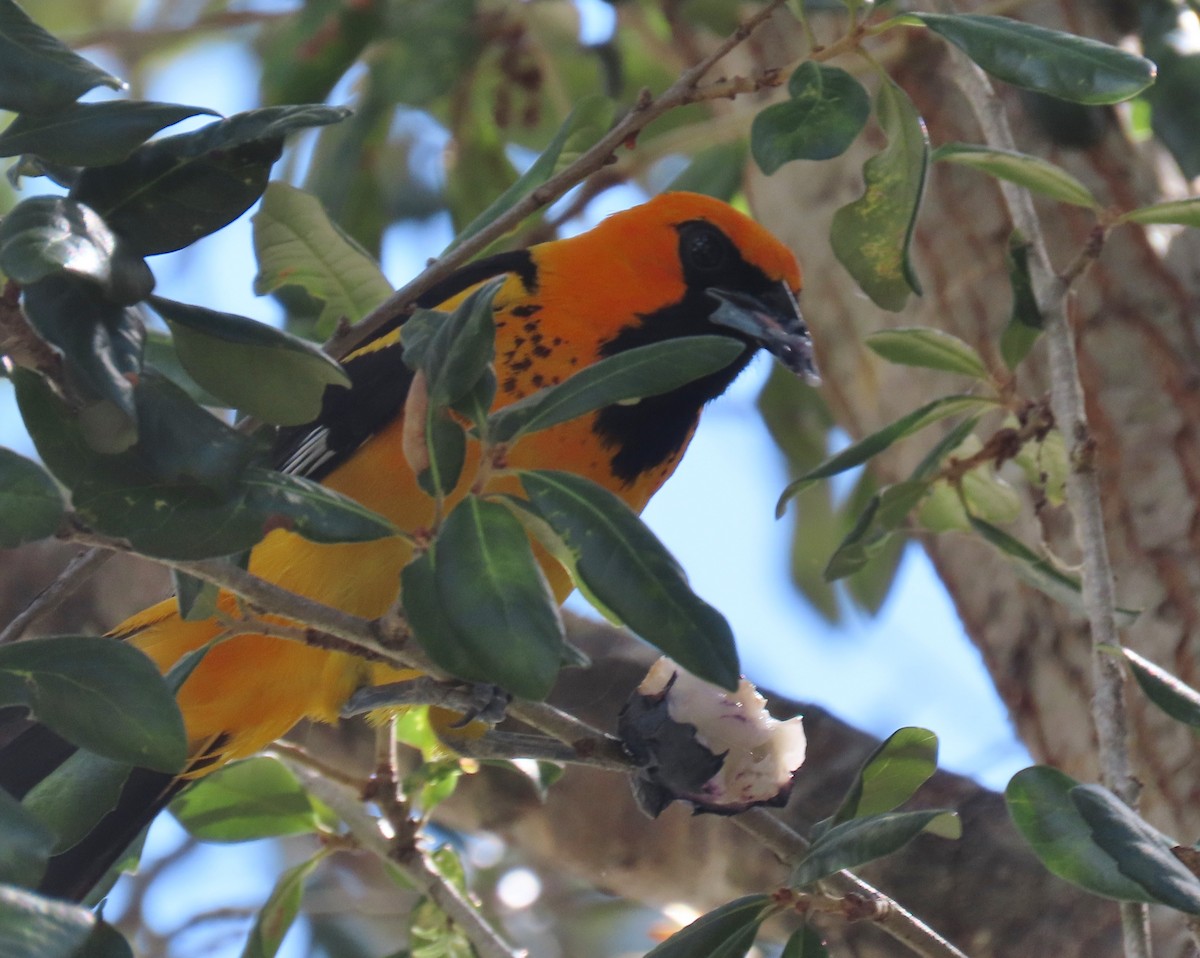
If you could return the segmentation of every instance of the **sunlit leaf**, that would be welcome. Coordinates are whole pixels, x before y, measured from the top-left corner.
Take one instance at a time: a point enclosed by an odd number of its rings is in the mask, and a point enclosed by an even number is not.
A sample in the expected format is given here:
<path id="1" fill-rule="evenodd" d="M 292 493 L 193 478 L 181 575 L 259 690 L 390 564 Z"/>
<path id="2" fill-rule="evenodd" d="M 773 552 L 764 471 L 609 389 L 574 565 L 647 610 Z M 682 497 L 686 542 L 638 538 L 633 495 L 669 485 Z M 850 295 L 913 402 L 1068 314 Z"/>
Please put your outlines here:
<path id="1" fill-rule="evenodd" d="M 268 899 L 259 911 L 252 926 L 242 953 L 242 958 L 273 958 L 277 954 L 285 936 L 295 920 L 301 905 L 306 881 L 319 864 L 330 854 L 331 849 L 323 848 L 311 858 L 285 871 L 277 881 Z"/>
<path id="2" fill-rule="evenodd" d="M 934 161 L 946 161 L 975 168 L 1062 202 L 1095 210 L 1101 206 L 1091 192 L 1083 183 L 1060 167 L 1040 157 L 1013 151 L 963 143 L 951 143 L 940 146 L 933 154 Z"/>
<path id="3" fill-rule="evenodd" d="M 1190 198 L 1190 199 L 1164 202 L 1141 207 L 1123 214 L 1119 217 L 1118 222 L 1134 222 L 1144 224 L 1168 224 L 1195 227 L 1200 227 L 1200 198 Z"/>
<path id="4" fill-rule="evenodd" d="M 923 831 L 937 828 L 944 837 L 954 837 L 954 828 L 948 822 L 957 820 L 955 813 L 944 808 L 906 812 L 888 812 L 847 820 L 824 831 L 794 870 L 789 882 L 793 887 L 802 888 L 843 869 L 853 868 L 897 851 Z"/>
<path id="5" fill-rule="evenodd" d="M 958 337 L 931 327 L 901 327 L 874 332 L 865 337 L 865 344 L 882 357 L 892 363 L 933 369 L 970 376 L 975 379 L 984 380 L 988 378 L 987 369 L 977 351 Z"/>
<path id="6" fill-rule="evenodd" d="M 898 730 L 877 746 L 865 762 L 831 821 L 833 825 L 849 820 L 891 811 L 907 801 L 937 770 L 938 738 L 931 730 L 915 727 L 906 727 Z"/>
<path id="7" fill-rule="evenodd" d="M 268 185 L 259 208 L 253 217 L 254 243 L 258 264 L 253 290 L 262 295 L 288 285 L 299 286 L 324 304 L 316 325 L 322 335 L 330 334 L 336 321 L 358 322 L 391 294 L 392 288 L 376 262 L 332 220 L 316 196 L 276 180 Z"/>
<path id="8" fill-rule="evenodd" d="M 1125 657 L 1136 680 L 1147 697 L 1165 713 L 1176 720 L 1200 730 L 1200 692 L 1183 682 L 1171 673 L 1152 662 L 1131 649 L 1122 647 L 1119 652 Z"/>
<path id="9" fill-rule="evenodd" d="M 1151 61 L 1095 40 L 1004 17 L 986 15 L 913 12 L 898 18 L 906 24 L 922 23 L 956 45 L 987 72 L 1014 85 L 1074 102 L 1090 104 L 1108 104 L 1120 102 L 1136 95 L 1154 82 L 1155 66 Z"/>
<path id="10" fill-rule="evenodd" d="M 888 141 L 884 150 L 864 163 L 865 194 L 837 211 L 833 218 L 830 241 L 837 258 L 876 305 L 895 312 L 903 308 L 910 292 L 920 294 L 921 288 L 910 261 L 910 246 L 925 182 L 930 145 L 923 121 L 905 92 L 885 75 L 875 102 L 879 123 Z"/>
<path id="11" fill-rule="evenodd" d="M 63 636 L 29 640 L 0 647 L 0 697 L 5 705 L 27 706 L 38 720 L 73 743 L 115 760 L 168 772 L 178 771 L 186 756 L 186 743 L 180 711 L 154 663 L 140 650 L 113 640 L 82 636 Z"/>
<path id="12" fill-rule="evenodd" d="M 1072 800 L 1071 793 L 1080 784 L 1060 771 L 1048 766 L 1032 766 L 1015 774 L 1005 790 L 1006 804 L 1017 828 L 1038 858 L 1053 874 L 1101 896 L 1128 901 L 1154 902 L 1154 898 L 1132 879 L 1122 875 L 1113 859 L 1093 841 L 1091 829 Z"/>

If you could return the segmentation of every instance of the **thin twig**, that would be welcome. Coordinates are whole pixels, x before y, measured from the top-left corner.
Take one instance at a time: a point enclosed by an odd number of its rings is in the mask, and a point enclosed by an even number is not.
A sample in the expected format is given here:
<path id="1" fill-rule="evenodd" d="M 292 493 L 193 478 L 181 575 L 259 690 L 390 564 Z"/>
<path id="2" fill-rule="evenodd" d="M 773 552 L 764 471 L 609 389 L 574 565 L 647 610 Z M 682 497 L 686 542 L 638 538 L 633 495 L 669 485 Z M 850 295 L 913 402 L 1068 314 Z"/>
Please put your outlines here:
<path id="1" fill-rule="evenodd" d="M 870 901 L 872 906 L 867 917 L 890 936 L 923 958 L 968 958 L 964 953 L 899 904 L 848 871 L 840 871 L 824 881 L 838 895 L 854 895 Z M 808 853 L 810 843 L 775 815 L 759 807 L 732 817 L 732 822 L 773 850 L 788 864 L 797 863 Z"/>
<path id="2" fill-rule="evenodd" d="M 467 936 L 481 958 L 521 958 L 526 952 L 512 949 L 479 913 L 465 896 L 430 865 L 418 848 L 398 848 L 380 831 L 380 823 L 365 810 L 357 794 L 328 780 L 304 765 L 292 763 L 291 768 L 313 795 L 330 807 L 347 826 L 359 845 L 401 869 L 420 892 L 430 898 Z"/>
<path id="3" fill-rule="evenodd" d="M 610 164 L 619 149 L 632 143 L 645 127 L 671 110 L 711 96 L 698 83 L 714 65 L 743 41 L 785 1 L 772 0 L 720 43 L 708 56 L 682 74 L 676 82 L 656 99 L 645 89 L 628 113 L 611 128 L 600 140 L 566 168 L 529 193 L 508 210 L 453 250 L 431 264 L 415 279 L 398 290 L 359 323 L 336 332 L 326 347 L 332 356 L 343 357 L 381 328 L 409 309 L 421 295 L 517 226 L 528 216 L 559 198 L 588 176 Z M 720 96 L 736 95 L 740 90 L 721 80 Z"/>
<path id="4" fill-rule="evenodd" d="M 73 557 L 52 583 L 40 592 L 21 613 L 14 617 L 0 633 L 0 645 L 17 640 L 39 619 L 50 611 L 111 557 L 112 553 L 101 549 L 87 549 Z"/>
<path id="5" fill-rule="evenodd" d="M 1036 211 L 1028 191 L 1002 180 L 998 183 L 1014 224 L 1030 242 L 1030 271 L 1035 297 L 1045 321 L 1050 367 L 1051 407 L 1060 430 L 1069 447 L 1072 467 L 1066 476 L 1067 498 L 1081 550 L 1083 603 L 1092 639 L 1094 685 L 1092 720 L 1097 733 L 1102 782 L 1132 808 L 1138 806 L 1139 786 L 1131 771 L 1127 712 L 1124 699 L 1123 673 L 1117 659 L 1101 650 L 1120 646 L 1115 614 L 1115 591 L 1106 538 L 1099 482 L 1095 466 L 1094 440 L 1089 429 L 1071 325 L 1066 312 L 1070 281 L 1054 273 Z M 960 85 L 980 124 L 987 144 L 995 148 L 1016 150 L 1015 142 L 1003 107 L 982 69 L 960 56 L 954 58 Z M 1146 906 L 1127 903 L 1120 906 L 1127 958 L 1149 958 L 1151 950 Z M 1069 279 L 1082 275 L 1082 269 L 1075 269 Z"/>

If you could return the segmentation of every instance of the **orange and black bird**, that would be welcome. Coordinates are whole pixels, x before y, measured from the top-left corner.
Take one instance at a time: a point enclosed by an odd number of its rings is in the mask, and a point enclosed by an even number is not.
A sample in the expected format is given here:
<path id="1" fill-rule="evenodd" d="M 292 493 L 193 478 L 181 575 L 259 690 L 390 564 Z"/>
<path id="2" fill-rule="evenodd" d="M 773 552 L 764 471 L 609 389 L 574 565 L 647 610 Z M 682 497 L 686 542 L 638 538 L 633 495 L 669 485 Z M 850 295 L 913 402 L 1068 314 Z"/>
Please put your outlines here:
<path id="1" fill-rule="evenodd" d="M 504 277 L 494 299 L 497 384 L 494 408 L 502 407 L 625 349 L 692 335 L 720 333 L 745 345 L 732 365 L 677 389 L 630 404 L 614 405 L 526 437 L 512 449 L 509 465 L 515 468 L 567 470 L 596 481 L 638 512 L 675 469 L 693 434 L 703 406 L 723 392 L 762 347 L 797 375 L 815 375 L 810 339 L 796 304 L 802 278 L 794 255 L 764 228 L 722 202 L 692 193 L 669 193 L 608 218 L 584 234 L 482 259 L 463 268 L 422 297 L 427 308 L 454 302 L 483 281 Z M 346 700 L 362 686 L 396 680 L 401 673 L 358 657 L 263 635 L 239 634 L 212 647 L 177 694 L 190 745 L 190 778 L 261 750 L 304 718 L 335 722 Z M 276 469 L 314 479 L 380 513 L 402 530 L 426 529 L 434 519 L 432 500 L 421 491 L 402 450 L 405 405 L 414 376 L 402 360 L 402 322 L 397 322 L 343 360 L 351 385 L 328 387 L 318 419 L 283 432 L 276 450 Z M 356 543 L 317 544 L 285 530 L 274 530 L 252 550 L 250 572 L 300 594 L 365 618 L 381 616 L 397 599 L 400 572 L 413 556 L 410 543 L 398 537 Z M 188 778 L 137 769 L 117 805 L 82 842 L 53 859 L 41 887 L 49 895 L 82 898 Z M 129 618 L 111 633 L 143 650 L 165 672 L 182 656 L 205 645 L 225 628 L 217 619 L 183 621 L 172 598 Z M 19 798 L 71 754 L 71 746 L 34 724 L 0 750 L 0 785 Z M 544 568 L 560 602 L 571 588 L 566 571 L 545 555 Z M 465 495 L 475 473 L 469 464 L 449 504 Z M 233 596 L 221 595 L 219 605 L 227 615 L 239 614 Z"/>

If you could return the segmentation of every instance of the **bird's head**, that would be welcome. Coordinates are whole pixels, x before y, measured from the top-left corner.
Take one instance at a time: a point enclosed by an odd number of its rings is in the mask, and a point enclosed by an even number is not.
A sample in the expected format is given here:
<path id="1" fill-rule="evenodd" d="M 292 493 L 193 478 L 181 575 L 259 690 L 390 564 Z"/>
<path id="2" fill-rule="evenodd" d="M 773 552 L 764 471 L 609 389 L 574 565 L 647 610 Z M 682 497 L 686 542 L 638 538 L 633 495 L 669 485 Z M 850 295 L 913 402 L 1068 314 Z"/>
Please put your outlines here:
<path id="1" fill-rule="evenodd" d="M 792 252 L 765 228 L 727 204 L 706 196 L 682 192 L 662 194 L 634 209 L 611 216 L 592 232 L 607 250 L 620 250 L 633 275 L 658 276 L 659 282 L 648 282 L 642 287 L 670 292 L 670 301 L 635 310 L 644 318 L 641 328 L 618 338 L 657 339 L 673 336 L 721 333 L 734 336 L 748 344 L 747 357 L 760 346 L 778 358 L 787 369 L 816 383 L 817 373 L 810 336 L 796 301 L 802 285 L 800 268 Z M 614 350 L 640 344 L 626 341 L 613 344 Z M 608 281 L 620 284 L 621 278 L 614 274 Z"/>

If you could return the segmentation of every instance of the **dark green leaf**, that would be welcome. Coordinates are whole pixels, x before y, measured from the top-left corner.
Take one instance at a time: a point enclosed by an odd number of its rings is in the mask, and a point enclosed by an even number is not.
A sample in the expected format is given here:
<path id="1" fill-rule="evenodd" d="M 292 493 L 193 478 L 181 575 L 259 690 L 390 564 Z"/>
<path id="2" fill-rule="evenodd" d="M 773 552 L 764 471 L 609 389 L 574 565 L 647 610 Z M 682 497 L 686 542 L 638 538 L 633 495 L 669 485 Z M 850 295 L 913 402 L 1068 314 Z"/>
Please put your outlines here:
<path id="1" fill-rule="evenodd" d="M 0 156 L 33 154 L 49 163 L 80 167 L 108 165 L 120 162 L 155 133 L 186 118 L 202 114 L 220 116 L 217 112 L 207 108 L 137 100 L 71 104 L 60 110 L 19 115 L 0 135 Z"/>
<path id="2" fill-rule="evenodd" d="M 1017 828 L 1046 868 L 1057 876 L 1104 897 L 1130 901 L 1153 902 L 1153 898 L 1133 880 L 1121 874 L 1112 858 L 1093 841 L 1090 827 L 1080 814 L 1070 794 L 1080 783 L 1050 766 L 1034 766 L 1020 771 L 1010 780 L 1005 793 L 1006 804 Z"/>
<path id="3" fill-rule="evenodd" d="M 1157 831 L 1111 792 L 1098 785 L 1083 784 L 1073 787 L 1069 794 L 1078 812 L 1090 828 L 1093 842 L 1111 857 L 1122 874 L 1134 881 L 1158 902 L 1189 914 L 1200 914 L 1200 880 L 1171 852 L 1179 843 Z"/>
<path id="4" fill-rule="evenodd" d="M 172 337 L 168 333 L 148 328 L 146 336 L 144 352 L 144 367 L 170 380 L 197 404 L 217 409 L 230 408 L 223 399 L 215 396 L 198 385 L 185 371 L 179 359 Z"/>
<path id="5" fill-rule="evenodd" d="M 65 106 L 98 85 L 104 85 L 116 90 L 122 89 L 125 84 L 77 54 L 31 20 L 13 0 L 0 0 L 0 109 L 16 112 L 42 113 Z"/>
<path id="6" fill-rule="evenodd" d="M 1164 202 L 1138 208 L 1128 212 L 1119 217 L 1118 222 L 1134 222 L 1144 224 L 1159 224 L 1180 225 L 1192 227 L 1200 227 L 1200 198 Z"/>
<path id="7" fill-rule="evenodd" d="M 1062 202 L 1095 210 L 1099 210 L 1099 203 L 1084 184 L 1060 167 L 1039 157 L 1014 151 L 963 143 L 951 143 L 940 146 L 933 154 L 934 161 L 947 161 L 975 168 Z"/>
<path id="8" fill-rule="evenodd" d="M 922 119 L 903 90 L 884 75 L 876 103 L 879 122 L 888 142 L 883 151 L 866 161 L 862 170 L 866 188 L 863 196 L 838 210 L 834 215 L 830 238 L 835 255 L 867 295 L 881 308 L 897 311 L 904 307 L 910 292 L 921 293 L 921 288 L 910 261 L 911 240 L 924 187 L 929 154 L 929 142 Z"/>
<path id="9" fill-rule="evenodd" d="M 802 888 L 843 869 L 853 868 L 897 851 L 923 831 L 937 829 L 947 838 L 955 835 L 951 821 L 957 823 L 956 813 L 943 809 L 906 812 L 888 812 L 870 816 L 850 819 L 828 829 L 814 843 L 807 854 L 796 867 L 789 882 L 793 887 Z"/>
<path id="10" fill-rule="evenodd" d="M 1155 65 L 1147 59 L 1094 40 L 1003 17 L 967 14 L 942 14 L 915 12 L 903 15 L 902 22 L 923 24 L 963 50 L 974 62 L 993 75 L 1016 86 L 1075 102 L 1089 104 L 1111 104 L 1129 99 L 1151 85 L 1155 78 Z"/>
<path id="11" fill-rule="evenodd" d="M 493 360 L 495 333 L 493 318 L 492 301 L 503 280 L 494 280 L 477 289 L 449 315 L 434 311 L 419 311 L 406 322 L 402 334 L 405 362 L 412 370 L 425 372 L 430 406 L 437 408 L 451 404 L 468 395 L 485 375 Z"/>
<path id="12" fill-rule="evenodd" d="M 539 515 L 563 541 L 573 558 L 573 570 L 586 594 L 643 638 L 698 677 L 733 691 L 741 677 L 732 632 L 722 615 L 693 593 L 680 566 L 651 532 L 617 496 L 587 479 L 567 472 L 547 471 L 522 471 L 521 482 Z"/>
<path id="13" fill-rule="evenodd" d="M 31 887 L 36 885 L 41 878 L 53 849 L 55 837 L 51 830 L 5 791 L 0 788 L 0 884 L 10 884 Z"/>
<path id="14" fill-rule="evenodd" d="M 38 196 L 21 202 L 0 221 L 0 267 L 8 277 L 26 286 L 63 271 L 95 282 L 112 303 L 130 305 L 144 299 L 154 287 L 154 278 L 144 261 L 129 251 L 94 211 L 85 205 L 64 197 Z"/>
<path id="15" fill-rule="evenodd" d="M 492 415 L 488 432 L 495 442 L 513 442 L 522 435 L 547 428 L 615 403 L 629 402 L 666 392 L 728 366 L 746 347 L 730 337 L 709 335 L 675 339 L 626 350 L 586 367 L 557 385 L 539 391 L 507 406 Z"/>
<path id="16" fill-rule="evenodd" d="M 907 726 L 896 731 L 877 747 L 864 763 L 850 789 L 832 818 L 832 824 L 891 811 L 907 801 L 937 769 L 938 738 L 931 730 Z"/>
<path id="17" fill-rule="evenodd" d="M 1187 180 L 1193 180 L 1200 172 L 1200 143 L 1195 134 L 1200 125 L 1200 102 L 1194 93 L 1200 86 L 1200 55 L 1191 40 L 1194 12 L 1187 4 L 1171 2 L 1138 3 L 1137 14 L 1140 25 L 1141 53 L 1158 66 L 1156 81 L 1143 94 L 1149 109 L 1150 127 L 1159 143 L 1167 147 Z"/>
<path id="18" fill-rule="evenodd" d="M 8 449 L 0 447 L 0 549 L 14 549 L 24 543 L 51 536 L 56 532 L 64 512 L 65 505 L 57 484 L 40 466 Z"/>
<path id="19" fill-rule="evenodd" d="M 89 909 L 76 905 L 52 900 L 22 889 L 0 886 L 0 954 L 8 958 L 77 958 L 96 924 L 96 918 Z M 0 0 L 0 9 L 11 1 Z"/>
<path id="20" fill-rule="evenodd" d="M 1169 716 L 1194 728 L 1200 728 L 1200 693 L 1169 672 L 1132 650 L 1122 647 L 1120 652 L 1128 662 L 1134 676 L 1142 690 L 1153 703 Z"/>
<path id="21" fill-rule="evenodd" d="M 782 493 L 777 505 L 777 515 L 781 515 L 789 499 L 813 482 L 838 474 L 861 464 L 888 448 L 897 441 L 916 432 L 930 424 L 951 415 L 996 404 L 996 400 L 968 395 L 954 395 L 934 400 L 880 430 L 849 446 L 791 482 Z"/>
<path id="22" fill-rule="evenodd" d="M 794 160 L 825 160 L 841 155 L 860 133 L 870 112 L 869 96 L 859 81 L 842 69 L 810 61 L 803 62 L 789 80 L 790 100 L 768 106 L 755 116 L 751 129 L 751 151 L 760 168 L 769 176 L 785 163 Z"/>
<path id="23" fill-rule="evenodd" d="M 429 467 L 418 471 L 417 479 L 422 490 L 431 496 L 444 496 L 456 487 L 461 476 L 466 457 L 466 432 L 460 424 L 436 407 L 428 405 L 425 428 L 426 447 L 429 458 Z"/>
<path id="24" fill-rule="evenodd" d="M 593 94 L 578 99 L 569 115 L 546 148 L 521 176 L 477 217 L 463 229 L 443 253 L 447 253 L 481 230 L 515 205 L 526 195 L 548 180 L 560 167 L 560 162 L 571 161 L 608 131 L 614 114 L 614 104 L 606 97 Z"/>
<path id="25" fill-rule="evenodd" d="M 393 289 L 376 262 L 328 216 L 320 201 L 315 196 L 279 181 L 268 184 L 259 208 L 253 217 L 254 244 L 258 267 L 253 289 L 260 296 L 286 286 L 299 286 L 324 304 L 317 321 L 317 329 L 321 335 L 331 334 L 336 321 L 358 322 L 390 295 Z"/>
<path id="26" fill-rule="evenodd" d="M 329 853 L 331 849 L 323 849 L 310 859 L 285 871 L 278 880 L 267 901 L 260 910 L 251 929 L 241 958 L 275 958 L 284 937 L 296 918 L 303 898 L 305 881 Z"/>
<path id="27" fill-rule="evenodd" d="M 829 953 L 821 936 L 807 923 L 789 938 L 779 958 L 829 958 Z"/>
<path id="28" fill-rule="evenodd" d="M 402 578 L 404 600 L 415 635 L 437 664 L 463 679 L 495 683 L 521 697 L 540 700 L 548 693 L 558 673 L 564 638 L 556 604 L 521 525 L 505 506 L 469 495 L 449 514 L 432 549 L 405 568 Z"/>
<path id="29" fill-rule="evenodd" d="M 39 720 L 71 742 L 115 760 L 168 772 L 178 771 L 186 756 L 186 741 L 181 717 L 172 695 L 152 661 L 139 650 L 116 641 L 85 636 L 69 636 L 29 640 L 0 647 L 0 696 L 6 705 L 26 705 Z"/>
<path id="30" fill-rule="evenodd" d="M 55 833 L 54 853 L 59 854 L 74 846 L 88 835 L 105 816 L 116 807 L 121 793 L 133 767 L 130 763 L 105 758 L 85 749 L 78 749 L 30 790 L 23 798 L 23 805 Z"/>
<path id="31" fill-rule="evenodd" d="M 131 423 L 136 422 L 133 387 L 140 373 L 145 330 L 137 312 L 109 301 L 95 284 L 63 274 L 49 276 L 25 287 L 23 297 L 26 316 L 40 335 L 63 352 L 69 375 L 83 386 L 91 397 L 111 401 Z M 132 434 L 126 439 L 113 440 L 117 449 L 134 438 Z M 109 448 L 106 444 L 98 442 L 98 448 Z"/>
<path id="32" fill-rule="evenodd" d="M 284 835 L 312 833 L 322 825 L 320 811 L 289 769 L 275 758 L 257 757 L 228 765 L 205 777 L 180 794 L 170 805 L 171 812 L 192 836 L 204 841 L 221 842 L 239 842 Z"/>
<path id="33" fill-rule="evenodd" d="M 153 297 L 150 305 L 168 321 L 182 366 L 197 383 L 235 407 L 263 421 L 279 425 L 300 425 L 311 421 L 319 415 L 326 385 L 349 386 L 350 379 L 340 365 L 314 344 L 245 317 Z"/>
<path id="34" fill-rule="evenodd" d="M 260 108 L 217 121 L 195 131 L 162 138 L 137 148 L 126 160 L 114 165 L 85 169 L 72 189 L 72 197 L 92 207 L 142 256 L 178 250 L 230 223 L 258 199 L 266 187 L 271 166 L 280 156 L 285 136 L 302 129 L 338 122 L 349 114 L 345 109 L 315 105 Z"/>
<path id="35" fill-rule="evenodd" d="M 1013 299 L 1009 322 L 1002 334 L 1000 346 L 1002 357 L 1009 369 L 1014 369 L 1026 356 L 1044 329 L 1044 321 L 1033 291 L 1028 259 L 1030 245 L 1019 231 L 1015 230 L 1009 237 L 1006 259 Z"/>
<path id="36" fill-rule="evenodd" d="M 857 573 L 884 548 L 893 534 L 928 491 L 929 483 L 921 481 L 911 481 L 888 487 L 873 495 L 829 560 L 824 572 L 827 581 L 832 582 Z"/>
<path id="37" fill-rule="evenodd" d="M 74 958 L 135 958 L 129 943 L 115 927 L 101 920 L 97 924 L 81 951 Z"/>
<path id="38" fill-rule="evenodd" d="M 1012 567 L 1019 577 L 1042 592 L 1071 609 L 1082 612 L 1082 587 L 1077 579 L 1061 571 L 1048 560 L 1038 555 L 1006 532 L 983 520 L 968 514 L 971 527 L 987 541 L 1012 560 Z M 1140 615 L 1138 611 L 1118 607 L 1115 611 L 1119 622 L 1123 627 L 1130 624 Z"/>
<path id="39" fill-rule="evenodd" d="M 932 327 L 901 327 L 871 333 L 864 340 L 867 346 L 888 361 L 897 364 L 933 369 L 964 375 L 980 380 L 988 379 L 987 369 L 977 351 L 958 337 Z"/>
<path id="40" fill-rule="evenodd" d="M 271 529 L 285 527 L 317 542 L 368 541 L 396 533 L 388 521 L 349 499 L 308 480 L 253 466 L 240 467 L 238 457 L 248 440 L 194 406 L 196 421 L 176 415 L 174 440 L 166 428 L 172 420 L 163 416 L 156 446 L 144 451 L 138 447 L 119 455 L 100 455 L 88 448 L 80 428 L 60 399 L 36 375 L 18 369 L 13 377 L 22 414 L 43 459 L 54 475 L 71 489 L 75 511 L 89 525 L 102 532 L 126 539 L 145 554 L 182 559 L 227 556 L 250 549 Z M 151 466 L 168 474 L 174 469 L 177 479 L 165 481 Z M 187 443 L 195 444 L 190 462 L 185 456 Z M 152 379 L 146 376 L 139 386 L 139 396 Z M 158 398 L 169 397 L 170 391 L 157 387 Z M 207 440 L 209 430 L 225 430 Z"/>
<path id="41" fill-rule="evenodd" d="M 761 925 L 772 911 L 772 899 L 766 894 L 756 894 L 743 897 L 727 903 L 702 916 L 651 950 L 644 958 L 743 958 L 752 946 Z"/>
<path id="42" fill-rule="evenodd" d="M 665 191 L 684 191 L 704 194 L 729 202 L 742 187 L 747 149 L 746 141 L 739 139 L 732 142 L 710 147 L 696 154 L 686 168 L 668 184 Z"/>

